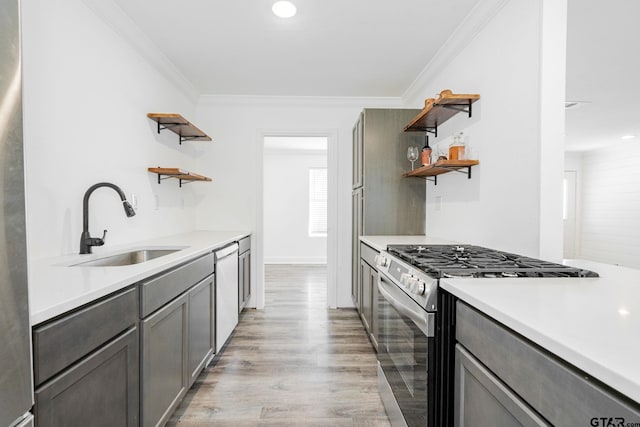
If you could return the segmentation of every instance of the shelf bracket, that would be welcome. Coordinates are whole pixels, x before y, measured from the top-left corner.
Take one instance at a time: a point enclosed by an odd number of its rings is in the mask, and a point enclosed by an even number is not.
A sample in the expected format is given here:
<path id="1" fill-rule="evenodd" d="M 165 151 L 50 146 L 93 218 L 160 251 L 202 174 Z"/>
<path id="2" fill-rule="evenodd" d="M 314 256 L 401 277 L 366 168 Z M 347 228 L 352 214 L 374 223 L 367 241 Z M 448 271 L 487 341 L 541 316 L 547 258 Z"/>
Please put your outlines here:
<path id="1" fill-rule="evenodd" d="M 179 179 L 179 186 L 181 189 L 183 185 L 186 185 L 194 182 L 196 181 L 188 180 Z"/>
<path id="2" fill-rule="evenodd" d="M 162 174 L 157 174 L 157 181 L 159 185 L 163 179 L 164 180 L 171 178 L 171 176 L 164 176 L 164 178 Z"/>
<path id="3" fill-rule="evenodd" d="M 168 129 L 179 126 L 182 126 L 182 124 L 178 123 L 163 123 L 157 122 L 157 133 L 160 134 L 162 130 Z"/>
<path id="4" fill-rule="evenodd" d="M 182 142 L 194 140 L 198 140 L 197 139 L 202 137 L 198 136 L 185 136 L 179 135 L 180 139 L 180 144 L 181 146 Z"/>
<path id="5" fill-rule="evenodd" d="M 448 104 L 438 105 L 438 107 L 445 108 L 453 110 L 460 112 L 464 112 L 468 113 L 468 117 L 471 118 L 472 116 L 472 103 L 470 102 L 467 104 Z"/>
<path id="6" fill-rule="evenodd" d="M 471 179 L 471 166 L 467 166 L 467 167 L 450 168 L 446 168 L 452 171 L 453 171 L 461 173 L 466 174 L 468 179 Z M 464 170 L 465 168 L 466 170 L 466 171 Z"/>

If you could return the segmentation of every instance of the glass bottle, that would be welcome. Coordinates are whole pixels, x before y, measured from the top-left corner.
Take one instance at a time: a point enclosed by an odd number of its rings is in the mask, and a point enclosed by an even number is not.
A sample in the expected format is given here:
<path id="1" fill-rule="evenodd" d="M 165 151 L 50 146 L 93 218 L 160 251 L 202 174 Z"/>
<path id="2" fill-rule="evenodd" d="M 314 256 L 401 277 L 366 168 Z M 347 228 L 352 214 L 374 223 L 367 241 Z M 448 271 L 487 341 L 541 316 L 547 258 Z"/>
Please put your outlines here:
<path id="1" fill-rule="evenodd" d="M 429 145 L 428 139 L 428 135 L 425 135 L 425 145 L 422 150 L 421 155 L 421 162 L 422 166 L 427 166 L 431 164 L 431 158 L 432 150 L 430 146 Z"/>

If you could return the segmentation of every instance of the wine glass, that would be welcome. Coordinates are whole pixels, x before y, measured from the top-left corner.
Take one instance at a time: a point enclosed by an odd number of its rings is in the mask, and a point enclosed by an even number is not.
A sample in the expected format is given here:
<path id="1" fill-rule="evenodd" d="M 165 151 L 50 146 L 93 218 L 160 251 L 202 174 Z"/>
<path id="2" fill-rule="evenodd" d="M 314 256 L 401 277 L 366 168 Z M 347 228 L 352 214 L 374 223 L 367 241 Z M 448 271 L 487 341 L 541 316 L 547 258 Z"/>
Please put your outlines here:
<path id="1" fill-rule="evenodd" d="M 409 146 L 407 152 L 407 158 L 411 163 L 411 170 L 415 169 L 414 168 L 414 162 L 418 159 L 419 153 L 418 148 L 415 146 Z"/>

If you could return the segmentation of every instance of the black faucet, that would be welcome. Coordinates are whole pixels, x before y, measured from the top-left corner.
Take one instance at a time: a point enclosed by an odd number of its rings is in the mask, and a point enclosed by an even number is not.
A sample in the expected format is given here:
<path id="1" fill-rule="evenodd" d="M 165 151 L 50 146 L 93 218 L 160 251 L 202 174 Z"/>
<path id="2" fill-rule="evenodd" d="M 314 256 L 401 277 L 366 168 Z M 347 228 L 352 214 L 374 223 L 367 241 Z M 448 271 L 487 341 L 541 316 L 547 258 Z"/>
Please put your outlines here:
<path id="1" fill-rule="evenodd" d="M 103 182 L 92 185 L 85 193 L 83 200 L 83 229 L 80 241 L 80 254 L 88 254 L 92 253 L 92 246 L 103 246 L 107 230 L 104 230 L 102 238 L 94 238 L 90 236 L 89 230 L 88 209 L 89 199 L 93 191 L 101 187 L 107 187 L 111 188 L 118 193 L 122 201 L 126 216 L 131 217 L 135 215 L 135 211 L 126 199 L 124 192 L 117 186 L 111 183 Z"/>

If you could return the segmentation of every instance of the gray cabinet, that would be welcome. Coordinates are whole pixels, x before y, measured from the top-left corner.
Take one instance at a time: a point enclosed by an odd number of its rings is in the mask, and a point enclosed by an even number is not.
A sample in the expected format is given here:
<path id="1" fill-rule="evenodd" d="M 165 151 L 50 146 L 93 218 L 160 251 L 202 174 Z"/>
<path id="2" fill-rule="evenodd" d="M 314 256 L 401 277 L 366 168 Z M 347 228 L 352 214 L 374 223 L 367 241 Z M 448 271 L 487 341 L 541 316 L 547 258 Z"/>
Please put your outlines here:
<path id="1" fill-rule="evenodd" d="M 455 352 L 455 386 L 454 417 L 456 426 L 482 427 L 505 426 L 546 426 L 550 425 L 533 410 L 461 346 L 457 344 Z"/>
<path id="2" fill-rule="evenodd" d="M 214 276 L 213 274 L 189 290 L 188 295 L 188 309 L 189 319 L 188 323 L 189 337 L 188 358 L 189 388 L 193 383 L 202 370 L 213 356 L 215 345 L 215 295 Z"/>
<path id="3" fill-rule="evenodd" d="M 37 426 L 153 426 L 164 425 L 198 375 L 214 355 L 216 327 L 214 257 L 212 252 L 144 280 L 136 285 L 108 296 L 33 328 L 33 355 L 35 394 L 34 414 Z"/>
<path id="4" fill-rule="evenodd" d="M 211 253 L 164 272 L 140 284 L 141 294 L 141 388 L 141 425 L 146 426 L 164 425 L 213 354 L 215 339 L 215 312 L 214 257 Z"/>
<path id="5" fill-rule="evenodd" d="M 373 346 L 377 351 L 377 333 L 378 329 L 377 320 L 377 305 L 378 297 L 377 284 L 378 274 L 376 269 L 375 258 L 379 252 L 365 244 L 361 243 L 359 252 L 361 256 L 359 264 L 359 268 L 360 272 L 359 277 L 358 292 L 360 296 L 358 308 L 362 322 L 371 340 Z"/>
<path id="6" fill-rule="evenodd" d="M 402 178 L 409 165 L 406 155 L 410 145 L 421 147 L 423 143 L 422 135 L 404 132 L 404 127 L 421 111 L 414 109 L 365 109 L 359 116 L 353 130 L 352 152 L 353 156 L 352 171 L 352 297 L 355 307 L 359 309 L 361 304 L 359 291 L 360 275 L 360 252 L 359 239 L 361 235 L 422 235 L 425 231 L 425 207 L 426 185 L 424 180 Z"/>
<path id="7" fill-rule="evenodd" d="M 371 272 L 372 268 L 361 258 L 360 263 L 361 297 L 360 302 L 360 316 L 363 324 L 366 330 L 370 331 L 371 327 L 372 311 L 372 298 L 371 293 L 372 289 L 370 284 L 371 280 Z"/>
<path id="8" fill-rule="evenodd" d="M 81 426 L 85 425 L 109 427 L 114 426 L 138 426 L 138 329 L 133 326 L 114 340 L 101 347 L 94 353 L 68 368 L 52 380 L 37 388 L 35 392 L 35 402 L 34 412 L 37 426 Z"/>
<path id="9" fill-rule="evenodd" d="M 138 295 L 136 288 L 130 288 L 51 321 L 34 327 L 34 360 L 35 398 L 34 415 L 38 426 L 95 425 L 100 426 L 138 426 L 139 406 L 139 376 Z"/>
<path id="10" fill-rule="evenodd" d="M 360 271 L 360 243 L 359 238 L 362 234 L 362 206 L 363 202 L 362 197 L 363 192 L 362 187 L 352 192 L 352 210 L 353 214 L 352 219 L 352 284 L 351 291 L 352 299 L 357 310 L 360 311 L 361 286 Z"/>
<path id="11" fill-rule="evenodd" d="M 239 305 L 238 309 L 239 313 L 245 308 L 251 296 L 251 247 L 250 238 L 249 236 L 242 239 L 238 242 L 239 246 L 238 265 L 238 293 Z"/>
<path id="12" fill-rule="evenodd" d="M 188 388 L 187 362 L 188 354 L 188 295 L 184 294 L 143 320 L 142 327 L 141 382 L 142 426 L 153 426 L 164 425 L 173 411 L 181 401 Z"/>
<path id="13" fill-rule="evenodd" d="M 352 130 L 352 157 L 353 161 L 352 176 L 352 188 L 355 189 L 363 185 L 363 125 L 364 121 L 363 114 L 362 112 Z"/>
<path id="14" fill-rule="evenodd" d="M 591 420 L 603 417 L 616 417 L 635 422 L 640 419 L 640 405 L 633 402 L 537 345 L 529 341 L 492 319 L 459 301 L 456 305 L 456 338 L 458 342 L 455 399 L 457 405 L 455 417 L 456 425 L 477 425 L 475 417 L 507 417 L 506 413 L 496 413 L 506 411 L 517 420 L 525 419 L 531 425 L 593 425 Z M 482 412 L 499 403 L 502 407 L 491 413 Z M 521 417 L 513 416 L 520 410 Z M 504 425 L 520 425 L 508 423 Z"/>

